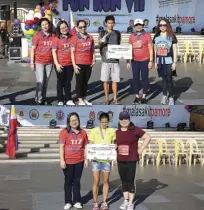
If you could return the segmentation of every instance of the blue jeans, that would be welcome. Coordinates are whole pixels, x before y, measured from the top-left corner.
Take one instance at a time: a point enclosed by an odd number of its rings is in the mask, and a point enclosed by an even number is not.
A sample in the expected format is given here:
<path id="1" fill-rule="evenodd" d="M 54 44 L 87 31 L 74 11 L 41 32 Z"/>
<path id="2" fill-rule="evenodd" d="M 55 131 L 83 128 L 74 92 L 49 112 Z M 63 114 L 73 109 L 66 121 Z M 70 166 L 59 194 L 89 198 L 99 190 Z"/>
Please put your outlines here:
<path id="1" fill-rule="evenodd" d="M 92 171 L 97 171 L 110 172 L 111 170 L 111 163 L 105 162 L 92 161 Z"/>
<path id="2" fill-rule="evenodd" d="M 67 164 L 65 169 L 63 169 L 63 170 L 65 177 L 64 189 L 65 191 L 65 204 L 67 203 L 74 204 L 78 202 L 81 202 L 81 194 L 80 192 L 81 188 L 81 184 L 80 182 L 84 166 L 84 161 L 76 164 Z M 73 192 L 73 203 L 72 200 L 72 190 Z"/>
<path id="3" fill-rule="evenodd" d="M 141 73 L 142 82 L 143 94 L 147 94 L 149 83 L 149 70 L 148 66 L 149 60 L 150 59 L 143 61 L 132 61 L 132 65 L 133 79 L 133 84 L 134 92 L 135 94 L 139 94 L 140 86 L 140 75 Z"/>

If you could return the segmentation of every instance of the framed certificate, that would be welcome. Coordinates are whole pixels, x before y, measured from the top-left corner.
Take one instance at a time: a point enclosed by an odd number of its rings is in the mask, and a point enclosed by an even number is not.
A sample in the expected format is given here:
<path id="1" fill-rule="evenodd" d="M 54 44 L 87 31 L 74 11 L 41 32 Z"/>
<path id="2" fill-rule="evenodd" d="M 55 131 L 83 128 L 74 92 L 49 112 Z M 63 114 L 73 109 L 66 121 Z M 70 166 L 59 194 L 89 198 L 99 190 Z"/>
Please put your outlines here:
<path id="1" fill-rule="evenodd" d="M 126 45 L 108 45 L 107 58 L 108 59 L 122 59 L 131 60 L 132 58 L 132 45 L 128 44 Z"/>
<path id="2" fill-rule="evenodd" d="M 117 156 L 116 150 L 115 148 L 115 144 L 88 144 L 87 147 L 87 159 L 92 160 L 98 160 L 96 159 L 103 160 L 116 160 Z"/>

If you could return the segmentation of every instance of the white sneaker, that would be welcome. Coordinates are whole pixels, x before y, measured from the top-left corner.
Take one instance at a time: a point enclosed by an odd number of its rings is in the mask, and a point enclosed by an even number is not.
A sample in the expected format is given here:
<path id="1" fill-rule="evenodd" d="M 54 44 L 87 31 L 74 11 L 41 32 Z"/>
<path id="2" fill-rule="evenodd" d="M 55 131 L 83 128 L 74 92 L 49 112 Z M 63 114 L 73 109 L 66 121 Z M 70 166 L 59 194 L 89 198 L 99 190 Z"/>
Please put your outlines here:
<path id="1" fill-rule="evenodd" d="M 82 209 L 82 207 L 81 203 L 78 202 L 74 204 L 74 207 L 78 209 Z"/>
<path id="2" fill-rule="evenodd" d="M 64 210 L 70 210 L 72 207 L 73 206 L 69 203 L 68 203 L 64 206 Z"/>
<path id="3" fill-rule="evenodd" d="M 128 200 L 124 200 L 123 204 L 120 206 L 120 209 L 123 210 L 127 210 L 128 204 L 129 204 Z"/>
<path id="4" fill-rule="evenodd" d="M 134 210 L 134 205 L 131 203 L 129 203 L 127 209 L 128 210 Z"/>
<path id="5" fill-rule="evenodd" d="M 161 104 L 166 105 L 167 103 L 168 97 L 167 96 L 163 96 L 161 102 Z"/>
<path id="6" fill-rule="evenodd" d="M 68 100 L 70 101 L 67 101 L 66 105 L 69 106 L 75 106 L 75 104 L 72 100 Z"/>
<path id="7" fill-rule="evenodd" d="M 85 104 L 89 106 L 93 106 L 91 105 L 93 104 L 85 99 L 84 100 Z"/>
<path id="8" fill-rule="evenodd" d="M 82 101 L 77 104 L 80 106 L 86 106 L 86 103 L 83 101 Z"/>
<path id="9" fill-rule="evenodd" d="M 175 98 L 171 97 L 169 99 L 169 105 L 175 105 L 174 99 Z"/>
<path id="10" fill-rule="evenodd" d="M 65 104 L 62 102 L 58 102 L 58 106 L 63 106 Z"/>

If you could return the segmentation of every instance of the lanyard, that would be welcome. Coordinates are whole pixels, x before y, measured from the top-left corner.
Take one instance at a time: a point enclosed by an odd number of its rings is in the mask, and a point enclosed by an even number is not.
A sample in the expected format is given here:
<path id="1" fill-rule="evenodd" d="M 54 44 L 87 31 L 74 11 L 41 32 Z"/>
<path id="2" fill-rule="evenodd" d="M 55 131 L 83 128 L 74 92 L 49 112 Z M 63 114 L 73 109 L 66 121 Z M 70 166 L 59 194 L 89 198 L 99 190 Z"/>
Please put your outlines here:
<path id="1" fill-rule="evenodd" d="M 100 127 L 100 131 L 102 139 L 102 144 L 104 144 L 104 140 L 105 138 L 101 128 Z"/>

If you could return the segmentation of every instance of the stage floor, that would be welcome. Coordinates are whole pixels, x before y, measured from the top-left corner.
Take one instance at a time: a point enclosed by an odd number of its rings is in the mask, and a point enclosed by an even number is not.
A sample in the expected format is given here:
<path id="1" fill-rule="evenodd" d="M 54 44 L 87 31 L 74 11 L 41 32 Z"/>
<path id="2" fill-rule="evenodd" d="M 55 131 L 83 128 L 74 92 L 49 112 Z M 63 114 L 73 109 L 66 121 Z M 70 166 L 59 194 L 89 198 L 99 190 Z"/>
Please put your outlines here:
<path id="1" fill-rule="evenodd" d="M 35 81 L 36 83 L 35 74 L 27 66 L 23 66 L 19 64 L 7 64 L 8 60 L 0 60 L 0 105 L 9 104 L 32 105 L 34 104 L 35 88 Z M 203 80 L 204 76 L 204 65 L 198 64 L 191 64 L 178 64 L 177 70 L 178 76 L 174 78 L 175 82 L 174 81 L 175 90 L 176 104 L 181 104 L 204 105 L 204 84 Z M 95 104 L 104 104 L 104 96 L 103 85 L 100 80 L 100 76 L 101 62 L 97 60 L 97 63 L 93 70 L 92 76 L 91 76 L 88 89 L 88 94 L 87 98 Z M 119 90 L 119 99 L 122 104 L 132 104 L 134 97 L 132 93 L 132 72 L 127 70 L 126 67 L 125 62 L 121 62 L 121 81 L 118 88 Z M 162 96 L 162 91 L 161 87 L 162 83 L 155 70 L 150 70 L 150 89 L 148 95 L 149 102 L 147 103 L 154 105 L 159 104 Z M 48 96 L 48 102 L 53 105 L 57 105 L 56 90 L 56 75 L 54 71 L 53 71 L 50 79 L 47 96 Z M 72 82 L 73 97 L 75 98 L 75 93 L 74 89 L 75 83 L 75 77 Z M 111 92 L 110 99 L 113 97 Z"/>
<path id="2" fill-rule="evenodd" d="M 137 167 L 136 184 L 136 205 L 135 210 L 204 210 L 204 184 L 203 180 L 204 172 L 204 168 L 199 165 L 188 167 L 185 164 L 178 168 L 166 166 L 154 167 L 151 164 L 147 167 Z M 44 164 L 0 164 L 0 209 L 9 210 L 58 210 L 63 209 L 64 202 L 63 187 L 63 183 L 64 177 L 58 163 L 48 163 Z M 110 210 L 118 210 L 120 205 L 122 202 L 121 185 L 116 167 L 112 170 L 110 181 L 110 191 L 109 196 Z M 91 167 L 84 169 L 82 180 L 82 197 L 84 205 L 84 210 L 92 210 L 92 195 L 91 190 L 92 182 Z M 100 191 L 99 202 L 102 198 Z"/>

